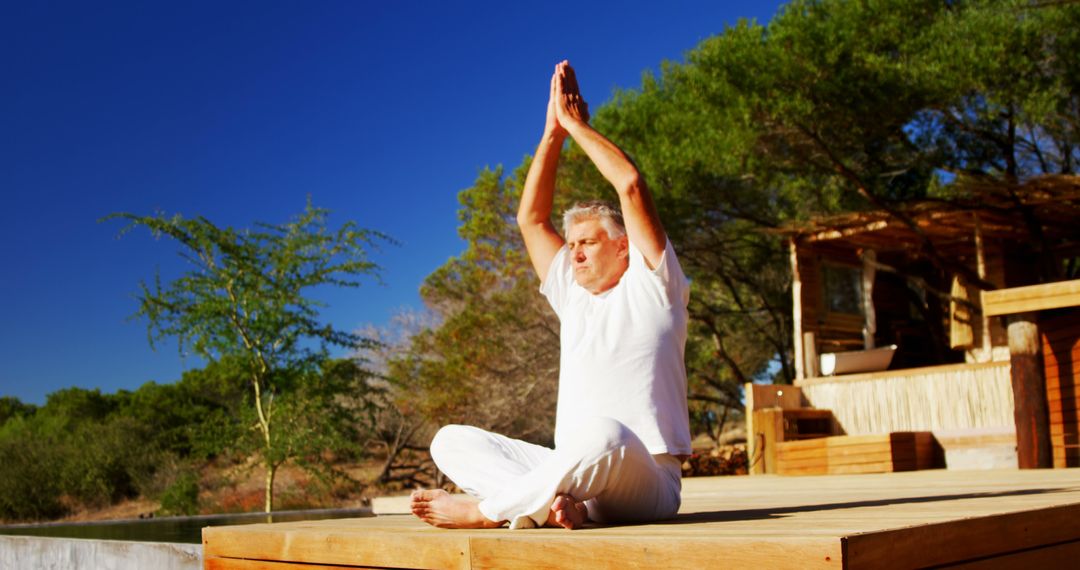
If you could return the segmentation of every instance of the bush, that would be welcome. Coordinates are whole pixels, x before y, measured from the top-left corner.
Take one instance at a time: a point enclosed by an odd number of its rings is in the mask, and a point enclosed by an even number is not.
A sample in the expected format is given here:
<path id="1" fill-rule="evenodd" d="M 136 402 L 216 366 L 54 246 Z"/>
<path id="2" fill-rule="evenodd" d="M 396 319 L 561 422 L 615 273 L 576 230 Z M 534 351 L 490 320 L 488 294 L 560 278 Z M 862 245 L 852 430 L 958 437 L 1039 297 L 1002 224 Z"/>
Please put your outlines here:
<path id="1" fill-rule="evenodd" d="M 63 463 L 59 473 L 61 492 L 88 506 L 97 507 L 112 504 L 123 499 L 138 496 L 144 485 L 151 480 L 157 454 L 146 443 L 147 438 L 136 422 L 126 418 L 121 418 L 102 424 L 83 424 L 72 433 L 65 435 L 63 442 Z"/>
<path id="2" fill-rule="evenodd" d="M 197 475 L 189 471 L 178 476 L 173 483 L 164 490 L 160 500 L 159 514 L 166 515 L 193 515 L 199 513 L 199 479 Z"/>
<path id="3" fill-rule="evenodd" d="M 31 521 L 55 518 L 66 514 L 67 509 L 60 499 L 61 495 L 56 474 L 60 464 L 60 458 L 55 447 L 50 445 L 43 445 L 33 437 L 25 426 L 15 426 L 9 425 L 0 438 L 0 519 L 11 521 Z"/>

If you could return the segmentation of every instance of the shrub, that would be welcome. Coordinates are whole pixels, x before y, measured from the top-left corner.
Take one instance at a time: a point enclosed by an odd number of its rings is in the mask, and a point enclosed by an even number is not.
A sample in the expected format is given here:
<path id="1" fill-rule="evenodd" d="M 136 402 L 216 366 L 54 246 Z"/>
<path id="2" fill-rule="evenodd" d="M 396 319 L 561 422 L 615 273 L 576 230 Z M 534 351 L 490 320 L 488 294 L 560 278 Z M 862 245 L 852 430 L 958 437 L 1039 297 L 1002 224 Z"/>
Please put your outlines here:
<path id="1" fill-rule="evenodd" d="M 159 514 L 166 515 L 193 515 L 199 512 L 199 477 L 194 473 L 186 472 L 179 475 L 164 491 L 160 500 Z"/>

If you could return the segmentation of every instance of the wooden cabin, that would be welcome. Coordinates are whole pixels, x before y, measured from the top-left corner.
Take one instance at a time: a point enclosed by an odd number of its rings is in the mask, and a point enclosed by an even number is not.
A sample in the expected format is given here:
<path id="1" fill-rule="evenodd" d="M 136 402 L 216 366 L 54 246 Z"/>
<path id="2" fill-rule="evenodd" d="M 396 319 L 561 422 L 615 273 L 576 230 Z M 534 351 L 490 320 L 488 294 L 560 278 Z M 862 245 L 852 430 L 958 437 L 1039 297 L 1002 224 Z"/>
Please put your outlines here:
<path id="1" fill-rule="evenodd" d="M 798 404 L 794 408 L 830 410 L 835 422 L 825 435 L 884 435 L 900 432 L 929 432 L 941 449 L 939 463 L 957 469 L 1017 467 L 1017 426 L 1045 412 L 1047 402 L 1058 402 L 1054 420 L 1054 466 L 1080 466 L 1076 428 L 1076 399 L 1072 387 L 1076 359 L 1069 359 L 1070 373 L 1054 361 L 1051 400 L 1040 392 L 1041 410 L 1017 404 L 1017 353 L 1009 346 L 1013 320 L 1038 321 L 1039 310 L 1054 332 L 1040 342 L 1060 355 L 1080 349 L 1080 309 L 1061 309 L 1080 304 L 1080 281 L 1071 281 L 1080 252 L 1080 176 L 1041 178 L 1019 188 L 1000 186 L 975 189 L 967 202 L 926 201 L 900 211 L 859 212 L 821 218 L 782 230 L 788 240 L 793 281 L 793 340 Z M 776 405 L 767 392 L 785 388 L 750 386 L 747 419 L 753 425 L 755 410 Z M 795 416 L 768 429 L 791 436 L 799 432 Z M 1002 311 L 1001 300 L 1032 285 L 1023 301 Z M 750 447 L 760 446 L 762 428 L 749 426 Z M 1045 383 L 1042 357 L 1022 365 L 1039 367 L 1039 383 Z M 993 311 L 983 306 L 984 292 L 997 304 Z M 776 464 L 775 448 L 768 456 Z M 1042 287 L 1046 280 L 1062 280 Z"/>

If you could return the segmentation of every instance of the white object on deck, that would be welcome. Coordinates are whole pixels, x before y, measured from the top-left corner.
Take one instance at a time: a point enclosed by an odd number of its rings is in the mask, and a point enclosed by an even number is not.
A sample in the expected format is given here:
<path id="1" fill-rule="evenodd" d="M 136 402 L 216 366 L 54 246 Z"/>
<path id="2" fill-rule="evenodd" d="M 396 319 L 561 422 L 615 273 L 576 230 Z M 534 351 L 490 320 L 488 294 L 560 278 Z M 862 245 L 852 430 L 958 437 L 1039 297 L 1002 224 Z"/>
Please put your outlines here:
<path id="1" fill-rule="evenodd" d="M 821 368 L 820 372 L 824 376 L 853 373 L 881 371 L 887 369 L 897 348 L 896 344 L 883 347 L 865 350 L 830 353 L 821 353 L 820 358 Z"/>

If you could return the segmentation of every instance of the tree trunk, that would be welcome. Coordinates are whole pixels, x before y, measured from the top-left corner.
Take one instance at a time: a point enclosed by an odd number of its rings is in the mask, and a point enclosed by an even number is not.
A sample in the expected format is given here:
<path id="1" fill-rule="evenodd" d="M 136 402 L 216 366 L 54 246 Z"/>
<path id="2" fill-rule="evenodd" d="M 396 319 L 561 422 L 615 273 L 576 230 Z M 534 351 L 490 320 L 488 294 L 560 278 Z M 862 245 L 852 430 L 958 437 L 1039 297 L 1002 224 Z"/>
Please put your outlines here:
<path id="1" fill-rule="evenodd" d="M 267 459 L 266 469 L 265 492 L 265 512 L 268 514 L 272 512 L 273 508 L 273 487 L 277 469 L 277 465 L 273 464 Z"/>

